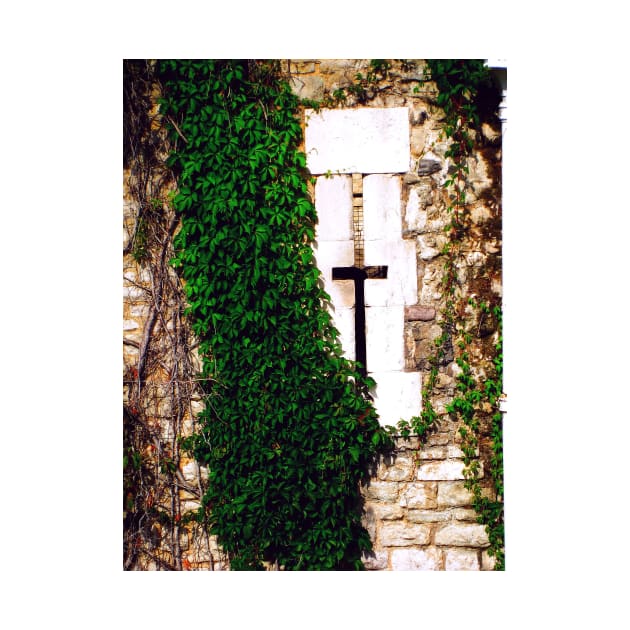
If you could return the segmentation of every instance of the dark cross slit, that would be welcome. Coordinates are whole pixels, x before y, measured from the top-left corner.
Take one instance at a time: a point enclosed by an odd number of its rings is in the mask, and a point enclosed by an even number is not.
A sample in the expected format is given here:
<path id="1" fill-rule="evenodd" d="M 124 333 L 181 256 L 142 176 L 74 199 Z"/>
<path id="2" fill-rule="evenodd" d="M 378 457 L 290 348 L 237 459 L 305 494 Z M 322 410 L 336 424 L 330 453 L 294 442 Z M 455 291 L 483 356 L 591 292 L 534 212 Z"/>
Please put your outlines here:
<path id="1" fill-rule="evenodd" d="M 366 279 L 386 279 L 388 266 L 370 266 L 358 267 L 355 266 L 351 267 L 334 267 L 332 270 L 332 280 L 353 280 L 355 293 L 355 360 L 362 365 L 359 370 L 363 376 L 367 376 L 366 347 L 365 312 L 364 283 Z"/>

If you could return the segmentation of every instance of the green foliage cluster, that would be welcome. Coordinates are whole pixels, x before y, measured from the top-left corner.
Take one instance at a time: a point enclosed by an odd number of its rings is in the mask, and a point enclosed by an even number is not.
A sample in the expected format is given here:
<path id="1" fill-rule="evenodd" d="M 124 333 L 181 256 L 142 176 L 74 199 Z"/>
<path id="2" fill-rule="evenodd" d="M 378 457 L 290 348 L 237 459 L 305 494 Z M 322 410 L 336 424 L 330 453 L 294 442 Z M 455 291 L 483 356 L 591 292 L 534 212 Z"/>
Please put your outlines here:
<path id="1" fill-rule="evenodd" d="M 173 201 L 183 220 L 175 239 L 176 257 L 173 262 L 185 283 L 190 315 L 203 361 L 202 377 L 207 379 L 207 397 L 197 433 L 185 443 L 200 463 L 209 468 L 209 484 L 199 519 L 208 519 L 234 570 L 262 570 L 268 562 L 290 570 L 362 569 L 361 554 L 371 548 L 370 537 L 361 524 L 359 483 L 380 449 L 390 446 L 389 436 L 380 426 L 368 392 L 372 382 L 361 377 L 354 364 L 344 359 L 326 304 L 329 298 L 323 290 L 311 247 L 317 215 L 309 195 L 305 156 L 298 150 L 302 132 L 296 114 L 300 103 L 280 76 L 277 62 L 229 60 L 161 61 L 160 74 L 164 89 L 161 111 L 170 120 L 174 150 L 168 162 L 178 176 L 178 192 Z"/>
<path id="2" fill-rule="evenodd" d="M 467 226 L 465 185 L 468 173 L 467 158 L 474 147 L 475 131 L 480 122 L 479 112 L 483 105 L 482 100 L 491 88 L 491 77 L 483 60 L 427 60 L 428 80 L 434 81 L 438 90 L 436 104 L 444 110 L 445 118 L 444 133 L 451 141 L 445 156 L 451 160 L 450 175 L 444 184 L 449 190 L 451 220 L 445 228 L 451 238 L 443 251 L 445 262 L 442 283 L 446 296 L 446 304 L 442 314 L 443 334 L 436 342 L 437 349 L 436 358 L 440 356 L 447 337 L 457 339 L 458 355 L 455 360 L 460 369 L 457 379 L 457 393 L 447 407 L 448 412 L 461 419 L 460 431 L 464 456 L 466 487 L 473 493 L 473 506 L 477 512 L 479 522 L 485 525 L 490 541 L 489 553 L 496 557 L 495 570 L 503 570 L 505 562 L 503 508 L 503 462 L 502 417 L 497 405 L 502 391 L 503 360 L 502 356 L 501 307 L 470 298 L 466 302 L 483 316 L 493 314 L 497 321 L 499 337 L 495 349 L 492 374 L 481 383 L 476 376 L 468 349 L 473 339 L 463 315 L 465 310 L 460 307 L 463 297 L 458 290 L 456 267 L 459 246 L 466 234 Z M 490 459 L 490 475 L 495 497 L 491 499 L 483 495 L 479 477 L 479 453 L 480 416 L 486 404 L 494 411 L 491 421 L 492 453 Z M 431 398 L 428 390 L 425 397 Z"/>

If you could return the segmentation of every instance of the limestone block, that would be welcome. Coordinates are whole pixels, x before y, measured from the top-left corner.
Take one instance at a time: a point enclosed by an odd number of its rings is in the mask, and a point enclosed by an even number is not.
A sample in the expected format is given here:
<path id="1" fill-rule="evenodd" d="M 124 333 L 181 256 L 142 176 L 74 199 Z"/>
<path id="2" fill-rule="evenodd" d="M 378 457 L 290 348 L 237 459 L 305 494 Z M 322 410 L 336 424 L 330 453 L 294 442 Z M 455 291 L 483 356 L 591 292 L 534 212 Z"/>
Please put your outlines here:
<path id="1" fill-rule="evenodd" d="M 196 462 L 191 461 L 182 466 L 182 475 L 186 481 L 192 481 L 196 480 L 198 471 Z"/>
<path id="2" fill-rule="evenodd" d="M 409 523 L 424 523 L 445 522 L 451 520 L 451 515 L 449 512 L 430 510 L 408 510 L 406 517 Z"/>
<path id="3" fill-rule="evenodd" d="M 480 524 L 454 522 L 440 526 L 435 535 L 435 543 L 439 545 L 459 546 L 470 547 L 487 547 L 489 543 L 486 531 L 485 526 Z"/>
<path id="4" fill-rule="evenodd" d="M 144 318 L 148 317 L 149 309 L 148 305 L 144 304 L 134 305 L 130 306 L 129 311 L 130 315 L 134 317 Z"/>
<path id="5" fill-rule="evenodd" d="M 390 307 L 377 306 L 365 308 L 367 349 L 366 354 L 368 372 L 400 370 L 404 369 L 404 306 L 398 306 Z"/>
<path id="6" fill-rule="evenodd" d="M 353 239 L 352 205 L 353 201 L 352 180 L 350 176 L 344 175 L 337 175 L 329 177 L 318 177 L 315 187 L 315 206 L 318 218 L 318 223 L 316 227 L 316 240 L 321 241 L 344 241 Z"/>
<path id="7" fill-rule="evenodd" d="M 131 330 L 138 329 L 139 325 L 136 321 L 132 320 L 123 320 L 123 330 Z"/>
<path id="8" fill-rule="evenodd" d="M 405 231 L 421 231 L 426 227 L 427 219 L 427 211 L 422 209 L 420 203 L 420 197 L 417 189 L 411 187 L 405 210 L 405 221 L 403 226 Z"/>
<path id="9" fill-rule="evenodd" d="M 440 255 L 440 245 L 435 237 L 431 234 L 427 235 L 422 235 L 417 238 L 418 245 L 418 249 L 421 260 L 428 261 L 433 259 Z"/>
<path id="10" fill-rule="evenodd" d="M 464 479 L 463 471 L 464 467 L 464 462 L 460 460 L 445 460 L 441 461 L 434 461 L 421 464 L 418 468 L 417 475 L 417 480 L 449 480 Z"/>
<path id="11" fill-rule="evenodd" d="M 322 174 L 328 171 L 347 173 L 403 173 L 410 169 L 410 156 L 408 111 L 407 107 L 379 108 L 364 108 L 306 111 L 305 147 L 308 167 L 312 174 Z"/>
<path id="12" fill-rule="evenodd" d="M 447 450 L 449 458 L 463 458 L 464 454 L 460 447 L 455 444 L 449 444 Z M 477 457 L 479 454 L 478 448 L 476 449 Z"/>
<path id="13" fill-rule="evenodd" d="M 420 450 L 418 454 L 419 459 L 424 460 L 433 460 L 446 459 L 447 457 L 448 448 L 444 446 L 423 446 Z"/>
<path id="14" fill-rule="evenodd" d="M 354 309 L 345 307 L 334 307 L 331 312 L 332 320 L 333 324 L 339 333 L 338 341 L 342 344 L 343 356 L 348 359 L 354 361 L 356 357 L 355 326 Z"/>
<path id="15" fill-rule="evenodd" d="M 404 513 L 403 508 L 398 505 L 390 503 L 377 503 L 372 506 L 375 516 L 378 521 L 395 520 L 403 519 Z"/>
<path id="16" fill-rule="evenodd" d="M 393 425 L 402 419 L 408 420 L 412 417 L 419 414 L 421 410 L 421 376 L 419 372 L 373 372 L 369 374 L 377 382 L 374 391 L 374 404 L 382 425 Z"/>
<path id="17" fill-rule="evenodd" d="M 463 508 L 455 508 L 451 510 L 453 520 L 464 521 L 477 522 L 478 513 L 472 508 Z"/>
<path id="18" fill-rule="evenodd" d="M 479 558 L 478 552 L 474 550 L 462 549 L 449 549 L 444 552 L 445 563 L 444 567 L 446 571 L 470 570 L 477 571 L 480 569 Z"/>
<path id="19" fill-rule="evenodd" d="M 380 480 L 387 481 L 403 481 L 410 480 L 412 476 L 413 464 L 413 460 L 410 456 L 397 455 L 392 462 L 382 461 L 379 465 L 377 476 Z"/>
<path id="20" fill-rule="evenodd" d="M 401 184 L 399 176 L 378 174 L 364 176 L 363 183 L 364 221 L 364 237 L 366 241 L 383 239 L 388 240 L 396 240 L 402 238 L 401 199 Z"/>
<path id="21" fill-rule="evenodd" d="M 371 481 L 363 490 L 366 499 L 370 499 L 384 501 L 395 501 L 398 499 L 399 489 L 399 484 L 395 482 Z"/>
<path id="22" fill-rule="evenodd" d="M 493 571 L 496 564 L 496 557 L 489 554 L 487 550 L 483 550 L 481 556 L 481 570 L 486 571 Z"/>
<path id="23" fill-rule="evenodd" d="M 401 506 L 413 509 L 416 508 L 435 508 L 437 505 L 437 493 L 436 484 L 428 483 L 408 483 L 404 488 L 401 494 L 399 503 Z"/>
<path id="24" fill-rule="evenodd" d="M 392 569 L 397 571 L 416 570 L 439 570 L 441 562 L 441 551 L 433 546 L 426 549 L 397 549 L 393 550 L 391 555 Z"/>
<path id="25" fill-rule="evenodd" d="M 324 96 L 324 81 L 322 77 L 318 76 L 305 76 L 293 76 L 289 82 L 293 93 L 302 99 L 321 100 Z"/>
<path id="26" fill-rule="evenodd" d="M 392 522 L 382 522 L 379 534 L 380 542 L 381 546 L 401 546 L 424 545 L 429 543 L 431 526 L 426 524 L 410 524 L 403 521 L 396 521 Z"/>
<path id="27" fill-rule="evenodd" d="M 142 298 L 147 296 L 147 292 L 143 288 L 135 286 L 128 285 L 123 287 L 123 299 L 135 299 Z"/>
<path id="28" fill-rule="evenodd" d="M 416 245 L 414 241 L 400 239 L 396 240 L 386 240 L 364 241 L 364 255 L 365 265 L 388 265 L 387 278 L 367 280 L 365 284 L 365 302 L 367 306 L 393 306 L 417 304 L 418 298 L 418 286 Z"/>
<path id="29" fill-rule="evenodd" d="M 387 570 L 388 566 L 388 552 L 384 550 L 378 550 L 370 552 L 364 553 L 362 560 L 366 570 Z"/>
<path id="30" fill-rule="evenodd" d="M 320 271 L 325 291 L 330 295 L 332 303 L 337 307 L 354 307 L 354 284 L 352 280 L 332 280 L 332 268 L 350 266 L 354 265 L 354 244 L 352 240 L 344 241 L 315 241 L 313 248 L 315 263 Z"/>

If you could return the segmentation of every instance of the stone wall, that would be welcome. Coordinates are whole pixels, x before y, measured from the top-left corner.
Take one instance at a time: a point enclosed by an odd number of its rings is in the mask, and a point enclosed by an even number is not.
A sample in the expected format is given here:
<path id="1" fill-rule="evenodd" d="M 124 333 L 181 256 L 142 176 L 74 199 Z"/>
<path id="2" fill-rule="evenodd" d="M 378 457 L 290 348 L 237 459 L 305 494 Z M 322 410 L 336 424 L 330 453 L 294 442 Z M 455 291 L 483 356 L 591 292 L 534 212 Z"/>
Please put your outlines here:
<path id="1" fill-rule="evenodd" d="M 399 301 L 403 313 L 386 327 L 390 335 L 400 335 L 401 362 L 399 380 L 417 375 L 419 379 L 391 387 L 392 371 L 388 372 L 385 387 L 378 369 L 398 352 L 394 344 L 389 344 L 385 353 L 373 352 L 375 368 L 370 369 L 370 322 L 382 316 L 366 314 L 368 345 L 368 370 L 377 382 L 376 405 L 388 424 L 420 412 L 420 378 L 425 379 L 428 371 L 427 358 L 434 353 L 434 340 L 442 334 L 438 315 L 445 303 L 441 282 L 445 257 L 440 253 L 447 239 L 444 229 L 450 220 L 442 185 L 449 170 L 441 109 L 436 108 L 432 83 L 419 84 L 423 70 L 422 61 L 394 62 L 386 77 L 370 82 L 364 80 L 370 71 L 370 60 L 308 60 L 286 61 L 294 91 L 303 98 L 328 101 L 339 119 L 339 128 L 328 133 L 338 144 L 326 154 L 309 141 L 309 135 L 318 137 L 322 116 L 307 111 L 304 118 L 307 157 L 313 173 L 319 175 L 314 194 L 320 222 L 324 221 L 322 242 L 316 248 L 325 281 L 332 265 L 330 251 L 338 251 L 347 241 L 347 220 L 343 204 L 344 190 L 356 185 L 356 178 L 379 178 L 380 197 L 371 217 L 365 207 L 366 264 L 394 262 L 393 274 L 403 286 L 412 266 L 416 285 Z M 374 552 L 364 560 L 368 570 L 491 570 L 495 560 L 487 554 L 488 538 L 472 507 L 472 497 L 464 484 L 464 463 L 458 425 L 444 410 L 454 391 L 458 370 L 452 348 L 447 348 L 439 373 L 434 407 L 440 416 L 438 428 L 420 445 L 417 439 L 399 440 L 396 454 L 380 462 L 375 477 L 362 489 L 365 500 L 365 523 L 374 544 Z M 485 121 L 479 146 L 469 164 L 469 188 L 466 194 L 473 226 L 463 248 L 457 276 L 469 295 L 495 303 L 501 297 L 500 126 L 498 119 Z M 379 124 L 370 111 L 398 112 L 405 110 L 408 153 L 401 163 L 405 150 L 392 128 L 384 130 L 372 152 L 365 140 Z M 346 333 L 348 353 L 352 358 L 352 318 L 343 316 L 354 305 L 335 283 L 327 282 L 342 339 Z M 479 321 L 479 330 L 486 326 L 482 340 L 472 348 L 477 357 L 489 357 L 497 340 L 496 322 Z M 377 250 L 382 260 L 367 261 L 369 221 L 375 221 L 374 234 L 393 233 L 387 245 Z M 494 498 L 484 470 L 489 444 L 487 436 L 480 443 L 481 481 L 485 495 Z M 413 253 L 396 270 L 394 238 L 399 238 Z M 369 126 L 354 133 L 352 111 L 359 113 Z M 378 301 L 370 302 L 366 287 L 366 311 L 378 311 Z M 353 162 L 350 145 L 356 143 L 360 157 Z M 360 95 L 350 87 L 360 82 L 366 92 Z M 385 332 L 376 327 L 378 340 L 371 342 L 377 347 Z M 343 103 L 334 93 L 346 87 Z M 335 219 L 342 228 L 332 229 Z"/>
<path id="2" fill-rule="evenodd" d="M 385 261 L 369 261 L 370 249 L 393 267 L 390 278 L 410 277 L 398 289 L 374 288 L 370 298 L 366 292 L 366 306 L 394 318 L 383 332 L 394 340 L 378 349 L 382 334 L 371 335 L 368 314 L 368 367 L 377 381 L 376 405 L 389 423 L 421 411 L 420 388 L 428 372 L 427 358 L 434 353 L 434 340 L 443 332 L 438 318 L 445 301 L 441 284 L 444 262 L 441 250 L 446 241 L 445 226 L 450 222 L 443 184 L 449 169 L 441 110 L 434 105 L 435 90 L 431 83 L 421 84 L 423 60 L 393 61 L 389 73 L 363 85 L 363 91 L 345 90 L 345 101 L 339 101 L 339 89 L 357 85 L 357 72 L 365 78 L 370 70 L 370 60 L 325 60 L 307 59 L 282 61 L 294 91 L 303 98 L 323 101 L 330 106 L 319 113 L 305 111 L 306 150 L 310 149 L 308 124 L 331 110 L 342 116 L 347 112 L 396 110 L 404 115 L 407 157 L 396 168 L 340 163 L 331 168 L 309 157 L 309 165 L 317 179 L 313 192 L 320 219 L 315 254 L 334 303 L 338 302 L 334 313 L 346 354 L 352 358 L 352 297 L 350 289 L 330 280 L 330 268 L 339 263 L 339 251 L 345 251 L 346 263 L 352 265 L 352 212 L 359 202 L 364 204 L 366 236 L 365 247 L 366 265 Z M 365 522 L 375 549 L 364 561 L 368 570 L 491 570 L 494 560 L 487 554 L 488 540 L 484 527 L 477 523 L 470 493 L 464 487 L 464 464 L 458 423 L 446 413 L 445 405 L 452 398 L 459 369 L 449 347 L 440 365 L 434 400 L 439 422 L 421 445 L 416 438 L 399 439 L 395 454 L 379 462 L 374 477 L 363 487 Z M 470 171 L 467 199 L 472 226 L 463 246 L 458 276 L 469 295 L 495 303 L 501 296 L 501 212 L 500 195 L 501 131 L 499 119 L 488 118 L 483 125 L 481 138 L 468 164 Z M 132 371 L 139 351 L 149 312 L 141 300 L 156 295 L 140 286 L 151 279 L 128 253 L 125 259 L 124 322 L 125 373 Z M 220 569 L 226 566 L 215 543 L 203 539 L 199 530 L 185 530 L 180 563 L 184 569 Z M 498 336 L 497 323 L 488 318 L 472 322 L 480 332 L 470 351 L 478 359 L 490 358 Z M 400 243 L 393 248 L 368 237 L 370 229 L 378 236 L 385 224 L 368 225 L 385 206 L 390 208 L 386 222 Z M 492 491 L 486 471 L 490 445 L 487 426 L 483 425 L 479 451 L 483 490 L 488 497 Z M 194 463 L 181 457 L 176 464 L 187 485 L 202 488 L 203 478 Z M 199 494 L 178 488 L 181 515 L 198 506 Z M 126 225 L 137 220 L 137 210 L 129 200 L 125 206 Z M 379 367 L 392 358 L 395 364 L 380 374 L 369 366 Z M 200 403 L 193 398 L 187 427 Z M 374 129 L 357 129 L 358 138 L 370 134 Z M 355 115 L 341 126 L 345 130 L 357 120 Z M 384 319 L 379 316 L 372 320 L 375 331 Z M 163 543 L 173 551 L 172 533 Z M 394 149 L 394 160 L 400 159 L 400 149 Z"/>

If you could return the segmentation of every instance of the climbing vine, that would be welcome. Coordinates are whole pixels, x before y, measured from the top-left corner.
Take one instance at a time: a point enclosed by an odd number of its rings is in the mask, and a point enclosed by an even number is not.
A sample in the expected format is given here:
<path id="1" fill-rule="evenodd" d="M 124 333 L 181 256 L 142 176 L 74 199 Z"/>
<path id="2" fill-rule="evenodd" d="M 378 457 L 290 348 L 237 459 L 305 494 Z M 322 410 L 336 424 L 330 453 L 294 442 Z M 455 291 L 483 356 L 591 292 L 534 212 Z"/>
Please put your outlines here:
<path id="1" fill-rule="evenodd" d="M 189 537 L 193 542 L 187 550 L 192 557 L 208 556 L 209 540 L 199 523 L 187 523 L 182 493 L 199 501 L 203 493 L 201 480 L 192 481 L 183 477 L 180 467 L 182 452 L 177 438 L 193 416 L 192 401 L 200 396 L 193 350 L 194 342 L 188 321 L 182 315 L 180 306 L 184 300 L 181 282 L 169 262 L 173 255 L 172 242 L 178 219 L 169 201 L 174 185 L 172 174 L 164 164 L 165 131 L 151 97 L 156 86 L 155 63 L 142 60 L 125 60 L 123 66 L 124 139 L 123 150 L 126 195 L 124 265 L 126 316 L 130 334 L 124 336 L 123 463 L 123 565 L 125 570 L 182 570 L 190 567 L 181 543 Z M 135 335 L 137 317 L 145 318 L 141 335 Z"/>
<path id="2" fill-rule="evenodd" d="M 472 295 L 465 296 L 458 278 L 458 264 L 461 260 L 462 243 L 470 231 L 470 219 L 467 209 L 466 185 L 469 171 L 468 159 L 474 147 L 476 131 L 480 126 L 479 97 L 490 88 L 490 76 L 483 60 L 427 60 L 428 79 L 434 82 L 438 91 L 435 103 L 444 111 L 444 134 L 451 142 L 444 156 L 450 161 L 449 175 L 444 184 L 449 196 L 448 212 L 451 219 L 445 228 L 450 238 L 442 250 L 445 260 L 442 284 L 446 298 L 442 314 L 443 333 L 436 341 L 436 355 L 432 359 L 432 368 L 428 384 L 422 394 L 425 406 L 430 398 L 430 387 L 437 376 L 437 363 L 443 353 L 444 344 L 451 340 L 456 351 L 455 362 L 459 369 L 455 395 L 446 410 L 461 421 L 459 432 L 462 442 L 465 468 L 464 472 L 466 488 L 473 493 L 473 506 L 478 514 L 478 521 L 486 526 L 490 544 L 489 554 L 496 557 L 495 570 L 503 570 L 504 564 L 502 417 L 497 405 L 502 391 L 502 313 L 500 303 L 491 304 Z M 483 320 L 494 318 L 497 338 L 492 365 L 480 370 L 473 356 L 473 342 L 475 337 L 479 338 Z M 492 486 L 492 496 L 485 496 L 481 484 L 480 451 L 483 417 L 486 421 L 490 414 L 490 440 L 489 475 Z M 435 419 L 433 409 L 429 401 L 427 420 Z"/>
<path id="3" fill-rule="evenodd" d="M 427 60 L 427 77 L 437 88 L 436 104 L 444 113 L 444 133 L 448 140 L 449 175 L 444 185 L 449 197 L 448 243 L 444 248 L 442 329 L 422 389 L 422 414 L 394 427 L 380 428 L 368 391 L 374 383 L 343 358 L 326 306 L 329 297 L 323 292 L 311 248 L 316 217 L 309 195 L 305 156 L 300 152 L 301 129 L 297 116 L 300 103 L 282 79 L 277 61 L 162 61 L 157 71 L 163 87 L 161 114 L 169 123 L 172 152 L 167 164 L 177 176 L 178 194 L 169 202 L 181 220 L 172 262 L 184 283 L 189 317 L 202 359 L 202 369 L 194 383 L 203 389 L 205 404 L 195 435 L 171 446 L 171 451 L 187 450 L 211 472 L 196 521 L 216 535 L 233 569 L 362 569 L 361 555 L 372 547 L 361 521 L 359 482 L 368 474 L 377 454 L 393 446 L 392 436 L 424 435 L 439 422 L 433 401 L 440 368 L 455 349 L 456 391 L 446 410 L 459 421 L 466 482 L 481 523 L 486 525 L 496 569 L 504 568 L 502 432 L 498 401 L 502 388 L 501 305 L 464 292 L 458 274 L 463 244 L 471 226 L 466 195 L 468 163 L 480 122 L 479 98 L 489 79 L 482 61 Z M 357 74 L 355 82 L 332 93 L 314 107 L 364 103 L 377 95 L 392 66 L 387 60 L 372 60 L 365 75 Z M 138 264 L 151 260 L 151 216 L 161 213 L 166 201 L 145 198 L 128 249 Z M 495 330 L 494 360 L 491 366 L 479 366 L 478 342 L 482 330 Z M 492 482 L 491 496 L 481 484 L 480 449 L 490 447 L 489 468 L 483 478 Z M 143 464 L 136 449 L 125 452 L 132 481 Z M 176 505 L 167 519 L 175 542 L 180 515 Z M 162 456 L 162 473 L 173 476 L 178 468 Z M 142 387 L 142 377 L 131 370 L 131 381 Z M 137 403 L 125 410 L 138 413 Z"/>
<path id="4" fill-rule="evenodd" d="M 359 481 L 366 475 L 378 451 L 391 445 L 388 435 L 380 426 L 368 392 L 373 382 L 361 376 L 354 364 L 343 358 L 311 248 L 316 217 L 309 194 L 305 155 L 298 150 L 302 131 L 296 114 L 300 103 L 281 79 L 277 62 L 212 60 L 204 61 L 164 61 L 159 66 L 164 89 L 161 111 L 171 122 L 172 153 L 168 161 L 178 177 L 178 193 L 172 202 L 182 221 L 174 243 L 176 253 L 173 262 L 184 281 L 190 317 L 203 362 L 201 377 L 207 380 L 205 409 L 199 417 L 199 431 L 183 443 L 210 474 L 199 517 L 208 520 L 234 570 L 261 570 L 271 565 L 289 570 L 362 569 L 361 554 L 371 548 L 370 537 L 361 524 Z"/>

